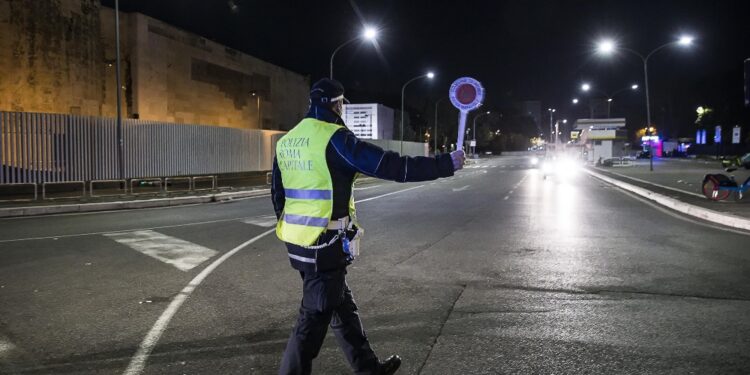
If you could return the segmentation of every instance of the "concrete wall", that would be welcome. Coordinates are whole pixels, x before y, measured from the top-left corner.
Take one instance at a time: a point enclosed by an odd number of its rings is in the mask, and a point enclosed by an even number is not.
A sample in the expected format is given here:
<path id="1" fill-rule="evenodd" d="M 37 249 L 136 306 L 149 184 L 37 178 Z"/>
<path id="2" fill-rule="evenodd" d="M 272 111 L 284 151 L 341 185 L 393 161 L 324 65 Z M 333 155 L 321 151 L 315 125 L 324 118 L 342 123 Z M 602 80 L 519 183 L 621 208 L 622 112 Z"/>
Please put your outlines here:
<path id="1" fill-rule="evenodd" d="M 429 156 L 429 146 L 427 143 L 409 142 L 403 142 L 403 154 L 410 156 Z M 386 150 L 397 152 L 400 152 L 401 146 L 400 141 L 390 140 L 382 140 L 368 139 L 363 141 L 374 144 Z"/>
<path id="2" fill-rule="evenodd" d="M 121 87 L 116 87 L 115 66 L 115 31 L 114 10 L 101 7 L 99 0 L 0 0 L 0 110 L 22 112 L 41 112 L 113 117 L 116 113 L 116 90 L 122 90 L 123 117 L 174 123 L 214 125 L 244 129 L 292 129 L 307 109 L 309 78 L 239 52 L 141 14 L 120 14 L 121 28 Z"/>
<path id="3" fill-rule="evenodd" d="M 101 115 L 100 106 L 104 96 L 104 89 L 102 81 L 104 55 L 100 41 L 100 5 L 98 0 L 0 0 L 0 110 L 49 112 L 91 115 Z"/>
<path id="4" fill-rule="evenodd" d="M 126 14 L 123 26 L 124 38 L 123 53 L 127 66 L 125 82 L 132 82 L 132 92 L 128 95 L 133 104 L 129 107 L 128 116 L 144 119 L 180 123 L 208 124 L 249 129 L 291 129 L 299 120 L 308 106 L 309 78 L 273 65 L 141 14 Z M 106 8 L 102 10 L 102 29 L 113 29 L 114 10 Z M 105 38 L 105 49 L 108 55 L 114 53 L 113 38 Z"/>

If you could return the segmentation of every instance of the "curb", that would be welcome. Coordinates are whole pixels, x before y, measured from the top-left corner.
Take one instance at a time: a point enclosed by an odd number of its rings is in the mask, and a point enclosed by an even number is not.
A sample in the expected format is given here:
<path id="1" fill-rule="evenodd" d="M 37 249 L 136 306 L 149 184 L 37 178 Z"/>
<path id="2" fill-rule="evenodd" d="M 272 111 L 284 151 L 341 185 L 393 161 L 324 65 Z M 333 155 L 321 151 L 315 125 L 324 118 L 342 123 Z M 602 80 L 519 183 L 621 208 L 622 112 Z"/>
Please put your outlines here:
<path id="1" fill-rule="evenodd" d="M 629 191 L 654 202 L 666 207 L 684 214 L 710 222 L 738 229 L 750 231 L 750 219 L 716 211 L 680 201 L 676 199 L 612 178 L 602 175 L 593 171 L 588 168 L 584 168 L 585 172 L 594 177 L 625 190 Z"/>
<path id="2" fill-rule="evenodd" d="M 0 208 L 0 218 L 46 215 L 53 214 L 85 212 L 107 211 L 125 209 L 133 209 L 163 207 L 203 203 L 229 201 L 236 199 L 260 196 L 270 193 L 270 189 L 261 189 L 257 190 L 238 192 L 225 192 L 202 196 L 194 196 L 167 198 L 159 198 L 143 200 L 111 202 L 89 203 L 59 205 L 5 208 Z"/>

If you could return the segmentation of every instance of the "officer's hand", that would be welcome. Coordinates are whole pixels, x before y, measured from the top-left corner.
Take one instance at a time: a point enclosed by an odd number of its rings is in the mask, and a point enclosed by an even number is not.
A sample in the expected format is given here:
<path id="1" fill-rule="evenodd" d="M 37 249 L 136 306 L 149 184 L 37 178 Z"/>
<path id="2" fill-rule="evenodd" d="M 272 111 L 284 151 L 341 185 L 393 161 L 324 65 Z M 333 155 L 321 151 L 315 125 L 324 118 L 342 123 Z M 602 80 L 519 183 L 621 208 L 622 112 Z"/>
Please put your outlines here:
<path id="1" fill-rule="evenodd" d="M 454 168 L 454 172 L 456 170 L 462 169 L 465 161 L 465 155 L 463 150 L 458 150 L 450 153 L 452 160 Z"/>

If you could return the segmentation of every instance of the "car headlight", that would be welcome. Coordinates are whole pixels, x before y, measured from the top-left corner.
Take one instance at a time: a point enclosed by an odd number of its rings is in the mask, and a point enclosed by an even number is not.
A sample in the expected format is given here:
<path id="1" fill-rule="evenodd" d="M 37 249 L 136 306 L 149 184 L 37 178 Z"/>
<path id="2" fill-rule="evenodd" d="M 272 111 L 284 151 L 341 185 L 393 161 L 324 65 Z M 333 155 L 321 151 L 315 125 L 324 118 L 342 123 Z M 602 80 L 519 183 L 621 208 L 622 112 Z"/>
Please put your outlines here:
<path id="1" fill-rule="evenodd" d="M 531 161 L 531 165 L 537 165 L 539 163 L 539 159 L 536 157 L 532 157 L 530 163 Z"/>

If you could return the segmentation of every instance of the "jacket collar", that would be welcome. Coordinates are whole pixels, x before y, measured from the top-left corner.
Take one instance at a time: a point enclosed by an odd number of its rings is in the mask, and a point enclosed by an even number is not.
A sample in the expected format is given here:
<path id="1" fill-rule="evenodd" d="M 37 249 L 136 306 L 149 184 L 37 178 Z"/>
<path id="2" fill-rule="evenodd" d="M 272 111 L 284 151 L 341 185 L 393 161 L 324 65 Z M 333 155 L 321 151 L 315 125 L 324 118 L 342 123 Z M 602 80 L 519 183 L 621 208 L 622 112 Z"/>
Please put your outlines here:
<path id="1" fill-rule="evenodd" d="M 346 126 L 342 118 L 337 114 L 331 110 L 325 107 L 316 105 L 311 105 L 307 114 L 304 118 L 313 118 L 322 121 L 339 125 Z"/>

